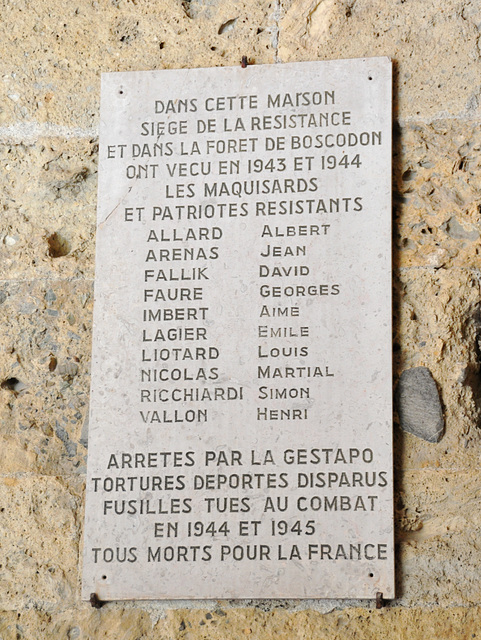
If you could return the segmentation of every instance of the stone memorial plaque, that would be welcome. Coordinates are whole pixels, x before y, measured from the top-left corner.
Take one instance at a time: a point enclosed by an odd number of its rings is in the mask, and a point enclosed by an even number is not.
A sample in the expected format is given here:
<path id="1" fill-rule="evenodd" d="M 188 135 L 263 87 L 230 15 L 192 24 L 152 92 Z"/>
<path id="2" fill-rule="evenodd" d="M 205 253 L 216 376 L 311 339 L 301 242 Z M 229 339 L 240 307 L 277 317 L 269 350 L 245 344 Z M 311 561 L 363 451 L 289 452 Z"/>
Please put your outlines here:
<path id="1" fill-rule="evenodd" d="M 391 62 L 385 58 L 260 66 L 104 74 L 102 80 L 96 279 L 83 584 L 83 598 L 95 592 L 101 600 L 183 598 L 374 598 L 377 592 L 393 598 L 391 303 Z"/>

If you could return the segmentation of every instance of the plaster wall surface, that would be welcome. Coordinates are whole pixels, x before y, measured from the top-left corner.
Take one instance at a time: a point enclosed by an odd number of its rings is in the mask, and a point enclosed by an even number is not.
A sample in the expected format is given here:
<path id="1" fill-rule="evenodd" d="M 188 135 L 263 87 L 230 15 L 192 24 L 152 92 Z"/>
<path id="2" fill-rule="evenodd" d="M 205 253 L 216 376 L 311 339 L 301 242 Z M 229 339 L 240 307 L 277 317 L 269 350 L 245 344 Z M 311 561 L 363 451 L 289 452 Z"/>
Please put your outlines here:
<path id="1" fill-rule="evenodd" d="M 475 638 L 481 635 L 481 483 L 480 272 L 481 196 L 481 7 L 470 0 L 392 0 L 259 0 L 82 0 L 66 3 L 56 0 L 0 0 L 0 636 L 3 640 L 51 638 L 84 639 L 260 639 Z M 394 61 L 395 76 L 393 185 L 394 319 L 395 385 L 403 371 L 415 367 L 428 367 L 438 387 L 445 418 L 445 436 L 437 443 L 424 441 L 394 425 L 395 497 L 398 598 L 380 611 L 371 602 L 286 601 L 110 603 L 98 611 L 80 601 L 80 561 L 88 421 L 89 370 L 93 296 L 98 113 L 101 72 L 190 67 L 237 65 L 244 54 L 255 64 L 387 55 Z"/>

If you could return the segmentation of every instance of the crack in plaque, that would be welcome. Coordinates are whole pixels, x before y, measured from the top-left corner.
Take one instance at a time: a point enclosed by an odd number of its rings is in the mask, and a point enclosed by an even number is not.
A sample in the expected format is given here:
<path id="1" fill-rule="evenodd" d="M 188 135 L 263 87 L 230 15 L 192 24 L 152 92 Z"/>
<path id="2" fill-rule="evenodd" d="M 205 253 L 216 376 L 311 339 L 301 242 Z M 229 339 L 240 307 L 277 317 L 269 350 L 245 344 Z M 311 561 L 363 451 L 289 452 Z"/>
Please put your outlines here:
<path id="1" fill-rule="evenodd" d="M 114 208 L 101 223 L 99 223 L 98 227 L 99 229 L 103 227 L 120 206 L 123 199 L 123 197 Z M 130 193 L 133 187 L 132 186 L 128 188 L 128 193 Z"/>

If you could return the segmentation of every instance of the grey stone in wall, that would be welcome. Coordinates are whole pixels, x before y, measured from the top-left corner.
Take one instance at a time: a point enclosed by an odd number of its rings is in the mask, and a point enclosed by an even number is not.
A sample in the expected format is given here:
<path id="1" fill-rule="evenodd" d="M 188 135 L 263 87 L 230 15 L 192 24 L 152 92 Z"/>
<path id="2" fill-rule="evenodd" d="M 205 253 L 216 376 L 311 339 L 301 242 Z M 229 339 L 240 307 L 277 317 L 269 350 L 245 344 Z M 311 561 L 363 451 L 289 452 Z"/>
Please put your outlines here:
<path id="1" fill-rule="evenodd" d="M 425 367 L 417 367 L 403 371 L 398 384 L 396 396 L 398 413 L 401 427 L 403 430 L 429 442 L 439 442 L 444 433 L 444 418 L 438 391 L 436 384 L 429 369 Z"/>

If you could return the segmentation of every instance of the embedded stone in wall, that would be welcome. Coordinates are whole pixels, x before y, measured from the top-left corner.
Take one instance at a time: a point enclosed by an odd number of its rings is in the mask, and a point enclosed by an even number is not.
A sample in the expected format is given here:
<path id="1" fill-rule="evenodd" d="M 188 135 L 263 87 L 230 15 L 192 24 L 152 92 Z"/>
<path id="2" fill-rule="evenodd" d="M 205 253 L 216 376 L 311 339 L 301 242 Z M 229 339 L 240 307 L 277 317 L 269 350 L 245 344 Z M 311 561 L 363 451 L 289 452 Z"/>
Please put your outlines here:
<path id="1" fill-rule="evenodd" d="M 397 406 L 401 426 L 403 430 L 429 442 L 439 442 L 444 432 L 444 419 L 439 395 L 436 384 L 428 368 L 424 367 L 416 367 L 403 372 L 400 378 L 397 389 Z"/>

